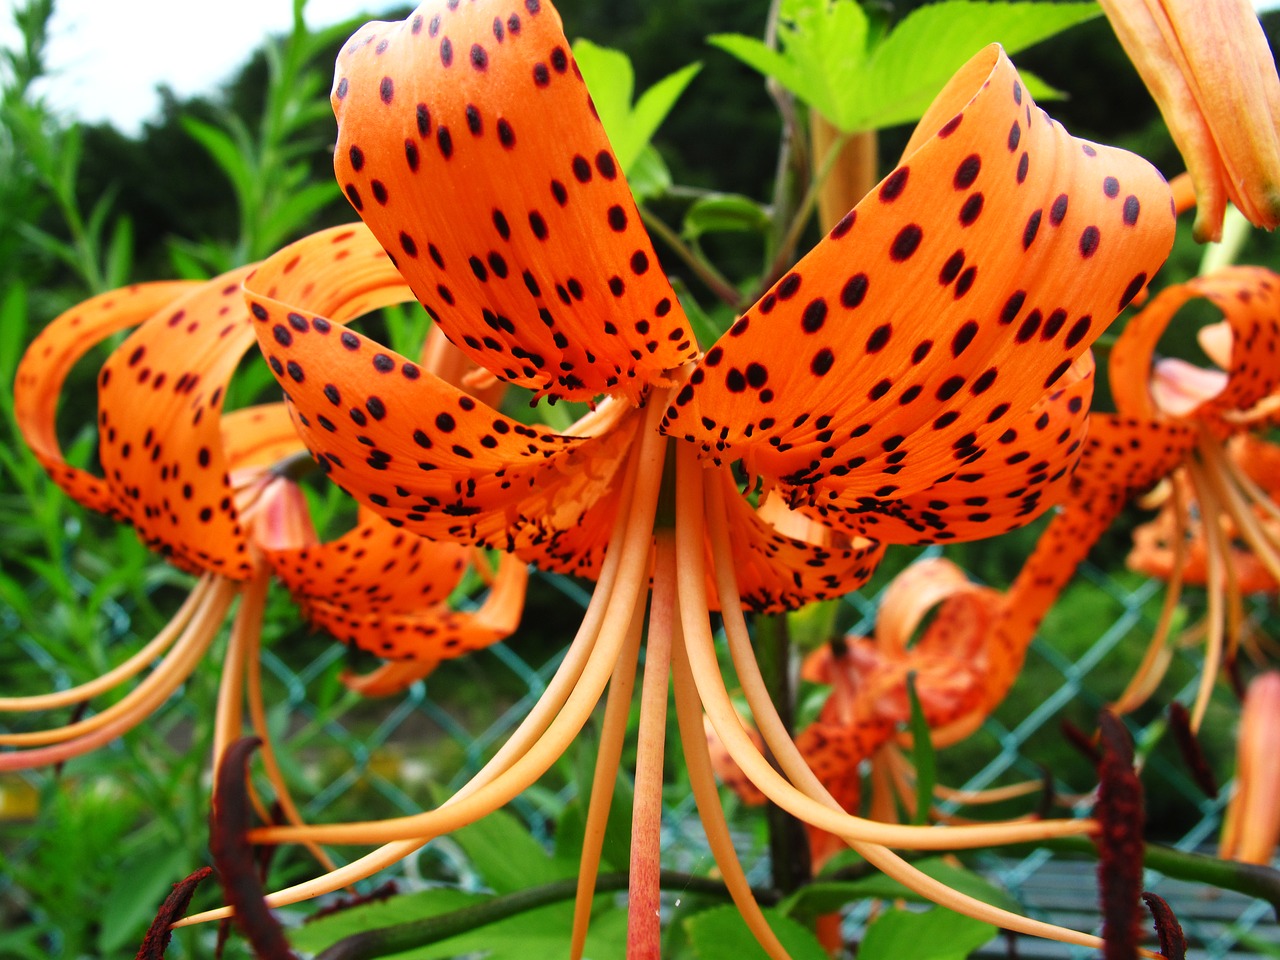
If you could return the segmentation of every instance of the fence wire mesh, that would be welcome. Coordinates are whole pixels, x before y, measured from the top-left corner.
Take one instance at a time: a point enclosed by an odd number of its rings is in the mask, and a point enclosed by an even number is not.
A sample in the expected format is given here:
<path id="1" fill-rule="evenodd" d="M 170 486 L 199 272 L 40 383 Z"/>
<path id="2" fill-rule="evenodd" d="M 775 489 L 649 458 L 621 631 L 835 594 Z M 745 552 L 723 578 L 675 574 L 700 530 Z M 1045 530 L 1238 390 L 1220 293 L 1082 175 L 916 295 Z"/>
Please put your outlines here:
<path id="1" fill-rule="evenodd" d="M 501 745 L 538 699 L 561 659 L 564 644 L 533 650 L 517 634 L 513 640 L 446 665 L 399 697 L 371 702 L 341 692 L 337 678 L 348 655 L 341 646 L 293 628 L 263 653 L 266 700 L 282 760 L 309 822 L 408 814 L 439 801 L 463 783 Z M 1055 645 L 1051 622 L 1032 646 L 1014 696 L 970 738 L 961 773 L 950 784 L 965 791 L 1045 775 L 1041 744 L 1060 740 L 1059 723 L 1069 716 L 1085 724 L 1128 677 L 1116 677 L 1115 655 L 1122 647 L 1140 651 L 1153 630 L 1162 584 L 1086 565 L 1076 579 L 1104 597 L 1110 618 L 1085 625 L 1094 640 L 1074 654 Z M 1147 888 L 1169 899 L 1185 926 L 1196 959 L 1276 951 L 1280 936 L 1266 903 L 1161 877 L 1148 871 Z M 1098 924 L 1093 866 L 1037 850 L 1018 857 L 996 851 L 979 858 L 978 867 L 1023 902 L 1030 914 L 1096 932 Z M 211 714 L 215 670 L 207 667 L 137 733 L 105 750 L 82 775 L 74 762 L 65 774 L 67 790 L 118 774 L 130 764 L 168 762 L 199 748 Z M 1164 714 L 1155 709 L 1127 718 L 1145 768 L 1145 790 L 1161 810 L 1173 806 L 1181 818 L 1181 832 L 1158 838 L 1183 850 L 1212 849 L 1231 784 L 1208 800 L 1171 752 L 1147 749 L 1164 732 Z M 670 791 L 664 816 L 663 859 L 672 868 L 703 872 L 713 866 L 690 793 Z M 460 848 L 445 836 L 391 871 L 406 890 L 446 875 L 467 886 L 479 883 Z M 53 689 L 79 680 L 35 635 L 23 634 L 12 610 L 2 614 L 9 666 L 21 660 Z M 576 797 L 575 778 L 561 774 L 518 797 L 511 806 L 549 846 L 554 816 Z M 530 588 L 531 607 L 552 610 L 567 624 L 589 599 L 588 589 L 567 577 L 537 573 Z M 8 780 L 9 823 L 0 840 L 11 867 L 34 855 L 47 836 L 21 826 L 34 811 L 11 800 L 17 780 Z M 769 882 L 764 830 L 750 816 L 736 820 L 735 836 L 753 882 Z M 869 633 L 874 624 L 878 591 L 847 596 L 842 619 L 856 633 Z M 127 607 L 109 602 L 103 607 L 104 633 L 109 644 L 136 644 Z M 23 886 L 20 869 L 0 877 L 0 900 L 37 912 L 46 908 Z M 1160 691 L 1190 700 L 1200 655 L 1189 647 L 1178 654 L 1185 669 Z M 1018 956 L 1077 957 L 1089 952 L 1020 937 Z M 48 798 L 52 773 L 25 773 L 20 783 L 36 797 Z M 1088 789 L 1089 783 L 1051 771 L 1059 797 Z M 848 912 L 847 933 L 854 939 L 872 907 L 864 903 Z M 1219 744 L 1230 743 L 1230 712 L 1217 716 Z M 985 956 L 1003 955 L 1012 948 L 997 940 L 984 949 Z M 166 745 L 164 752 L 130 743 L 139 739 Z M 1088 810 L 1087 795 L 1074 804 L 1080 816 Z"/>

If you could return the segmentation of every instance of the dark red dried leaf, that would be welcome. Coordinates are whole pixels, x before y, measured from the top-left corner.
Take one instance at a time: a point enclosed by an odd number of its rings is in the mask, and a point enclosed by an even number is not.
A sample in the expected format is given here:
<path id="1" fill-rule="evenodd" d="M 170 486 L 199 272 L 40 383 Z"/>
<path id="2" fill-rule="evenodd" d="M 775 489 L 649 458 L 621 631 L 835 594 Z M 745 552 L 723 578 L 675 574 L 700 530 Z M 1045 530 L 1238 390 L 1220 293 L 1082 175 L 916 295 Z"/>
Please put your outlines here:
<path id="1" fill-rule="evenodd" d="M 1142 891 L 1144 809 L 1143 788 L 1133 767 L 1133 748 L 1128 732 L 1121 721 L 1105 709 L 1099 716 L 1101 758 L 1098 764 L 1099 786 L 1094 812 L 1100 828 L 1094 839 L 1099 849 L 1098 874 L 1103 918 L 1104 960 L 1134 960 L 1140 939 L 1139 898 Z"/>
<path id="2" fill-rule="evenodd" d="M 1149 892 L 1143 892 L 1142 897 L 1151 912 L 1160 946 L 1160 951 L 1167 960 L 1185 960 L 1187 945 L 1183 929 L 1166 901 L 1157 895 Z"/>
<path id="3" fill-rule="evenodd" d="M 1216 799 L 1218 795 L 1218 786 L 1195 734 L 1191 728 L 1188 711 L 1180 702 L 1174 701 L 1169 708 L 1170 727 L 1179 750 L 1188 767 L 1194 781 L 1209 798 Z"/>
<path id="4" fill-rule="evenodd" d="M 281 927 L 265 903 L 265 894 L 253 848 L 246 837 L 251 825 L 251 809 L 247 789 L 247 768 L 250 755 L 262 743 L 257 737 L 248 737 L 237 741 L 228 748 L 217 773 L 211 823 L 211 851 L 227 901 L 234 910 L 234 919 L 260 960 L 296 960 Z"/>
<path id="5" fill-rule="evenodd" d="M 197 886 L 213 872 L 210 867 L 202 867 L 174 885 L 172 890 L 160 907 L 136 955 L 135 960 L 162 960 L 172 936 L 172 925 L 184 916 Z"/>

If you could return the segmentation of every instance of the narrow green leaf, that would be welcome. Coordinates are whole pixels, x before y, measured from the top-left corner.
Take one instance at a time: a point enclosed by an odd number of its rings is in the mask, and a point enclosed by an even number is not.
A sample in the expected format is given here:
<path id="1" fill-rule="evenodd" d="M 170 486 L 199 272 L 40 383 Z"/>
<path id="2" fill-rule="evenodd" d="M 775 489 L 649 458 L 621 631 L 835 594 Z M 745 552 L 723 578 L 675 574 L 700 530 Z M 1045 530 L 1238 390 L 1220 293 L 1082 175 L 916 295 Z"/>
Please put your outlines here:
<path id="1" fill-rule="evenodd" d="M 138 940 L 173 884 L 191 871 L 190 852 L 181 847 L 170 847 L 166 850 L 149 849 L 142 855 L 121 864 L 119 874 L 122 881 L 113 885 L 100 914 L 102 922 L 97 939 L 98 951 L 104 956 L 112 955 L 132 940 Z"/>
<path id="2" fill-rule="evenodd" d="M 0 298 L 0 381 L 9 384 L 13 384 L 13 377 L 26 336 L 28 314 L 26 286 L 20 281 L 14 281 Z"/>
<path id="3" fill-rule="evenodd" d="M 122 215 L 116 220 L 106 254 L 104 266 L 104 280 L 107 288 L 112 289 L 123 286 L 127 283 L 132 272 L 134 245 L 134 235 L 132 219 L 126 215 Z"/>
<path id="4" fill-rule="evenodd" d="M 796 63 L 779 51 L 771 49 L 759 39 L 739 34 L 715 34 L 708 37 L 708 42 L 731 55 L 767 78 L 774 79 L 806 102 L 812 102 L 813 93 L 806 83 L 806 78 Z"/>
<path id="5" fill-rule="evenodd" d="M 858 960 L 963 960 L 974 950 L 990 941 L 997 933 L 997 927 L 939 907 L 925 911 L 891 910 L 880 915 L 868 926 L 858 950 Z"/>
<path id="6" fill-rule="evenodd" d="M 670 171 L 656 149 L 650 144 L 642 149 L 627 174 L 629 184 L 638 202 L 642 203 L 653 198 L 664 195 L 670 190 L 673 181 Z"/>
<path id="7" fill-rule="evenodd" d="M 251 168 L 242 151 L 242 147 L 232 135 L 221 128 L 189 116 L 180 118 L 184 130 L 206 150 L 230 180 L 238 196 L 242 198 L 251 197 L 254 193 Z"/>
<path id="8" fill-rule="evenodd" d="M 684 921 L 684 927 L 695 954 L 701 960 L 764 960 L 766 954 L 746 925 L 736 907 L 724 906 L 699 912 Z M 762 912 L 792 960 L 828 960 L 827 955 L 813 933 L 776 909 L 766 909 Z"/>
<path id="9" fill-rule="evenodd" d="M 914 671 L 908 673 L 906 683 L 910 712 L 910 729 L 913 740 L 913 760 L 916 771 L 916 812 L 913 822 L 918 825 L 927 823 L 933 800 L 933 793 L 936 777 L 936 759 L 931 737 L 931 731 L 920 702 L 916 687 L 916 675 Z"/>
<path id="10" fill-rule="evenodd" d="M 454 889 L 440 888 L 402 895 L 352 908 L 320 918 L 290 932 L 289 937 L 292 945 L 297 949 L 309 952 L 318 952 L 346 937 L 363 932 L 440 915 L 491 899 L 488 895 L 466 892 Z"/>
<path id="11" fill-rule="evenodd" d="M 647 89 L 637 100 L 632 114 L 630 136 L 634 142 L 629 147 L 626 159 L 619 158 L 623 168 L 629 170 L 641 150 L 647 146 L 682 94 L 702 68 L 701 62 L 694 62 L 666 76 Z"/>

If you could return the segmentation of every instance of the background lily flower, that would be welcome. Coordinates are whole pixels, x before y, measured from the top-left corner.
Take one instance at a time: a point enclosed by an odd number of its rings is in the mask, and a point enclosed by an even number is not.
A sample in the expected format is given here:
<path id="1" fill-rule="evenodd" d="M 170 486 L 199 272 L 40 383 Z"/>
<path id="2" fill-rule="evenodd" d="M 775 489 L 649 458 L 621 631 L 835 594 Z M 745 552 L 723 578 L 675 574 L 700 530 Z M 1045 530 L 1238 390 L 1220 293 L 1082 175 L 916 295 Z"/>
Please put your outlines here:
<path id="1" fill-rule="evenodd" d="M 1237 777 L 1235 791 L 1228 805 L 1219 846 L 1219 856 L 1249 863 L 1270 864 L 1280 838 L 1280 807 L 1275 801 L 1280 788 L 1280 763 L 1277 756 L 1276 743 L 1280 733 L 1280 672 L 1270 671 L 1256 677 L 1250 682 L 1245 698 L 1237 739 Z"/>
<path id="2" fill-rule="evenodd" d="M 1176 528 L 1172 540 L 1177 552 L 1162 614 L 1146 656 L 1115 708 L 1128 711 L 1144 701 L 1157 686 L 1171 657 L 1167 642 L 1187 559 L 1186 532 L 1192 528 L 1191 503 L 1180 491 L 1191 488 L 1201 516 L 1215 521 L 1203 524 L 1209 615 L 1206 661 L 1191 723 L 1198 729 L 1226 646 L 1233 655 L 1238 638 L 1240 587 L 1223 521 L 1228 521 L 1271 577 L 1280 571 L 1280 552 L 1271 525 L 1260 518 L 1277 516 L 1277 507 L 1229 451 L 1228 440 L 1273 422 L 1280 379 L 1280 326 L 1275 307 L 1280 278 L 1260 267 L 1231 267 L 1165 289 L 1130 320 L 1111 351 L 1108 371 L 1118 413 L 1093 415 L 1081 462 L 1071 481 L 1071 495 L 1045 531 L 1010 593 L 1019 599 L 1000 628 L 1014 645 L 1023 645 L 1093 545 L 1131 499 L 1166 478 Z M 1223 313 L 1224 320 L 1201 330 L 1200 343 L 1221 369 L 1201 369 L 1170 358 L 1155 360 L 1155 345 L 1178 310 L 1193 298 L 1203 298 Z"/>
<path id="3" fill-rule="evenodd" d="M 339 184 L 449 339 L 497 377 L 551 399 L 605 399 L 563 435 L 517 423 L 430 376 L 408 376 L 403 358 L 339 324 L 361 312 L 366 291 L 396 283 L 353 236 L 344 252 L 282 250 L 245 288 L 264 352 L 285 389 L 302 434 L 330 477 L 392 523 L 420 533 L 501 547 L 548 567 L 596 575 L 599 582 L 581 629 L 543 700 L 495 759 L 440 809 L 393 821 L 257 831 L 256 839 L 389 843 L 347 870 L 272 898 L 279 904 L 344 882 L 500 805 L 531 784 L 565 748 L 609 686 L 603 741 L 614 744 L 631 690 L 648 584 L 652 580 L 633 830 L 631 947 L 650 950 L 657 940 L 657 832 L 668 667 L 675 671 L 677 715 L 699 806 L 721 869 L 758 938 L 775 950 L 732 852 L 705 756 L 703 708 L 734 758 L 764 793 L 806 821 L 843 836 L 872 862 L 963 911 L 994 918 L 989 908 L 930 883 L 882 845 L 944 846 L 1090 830 L 1079 823 L 929 830 L 868 822 L 841 811 L 778 728 L 776 711 L 747 679 L 754 718 L 787 774 L 777 775 L 742 731 L 714 659 L 708 610 L 722 609 L 740 677 L 758 676 L 741 612 L 744 603 L 774 609 L 851 589 L 869 574 L 880 541 L 927 542 L 989 535 L 1025 523 L 1058 497 L 1079 452 L 1091 382 L 1087 346 L 1159 266 L 1173 238 L 1168 186 L 1139 158 L 1074 140 L 1033 105 L 1007 58 L 993 46 L 960 71 L 927 114 L 896 170 L 702 356 L 650 244 L 550 5 L 529 0 L 522 11 L 431 3 L 400 24 L 370 23 L 342 51 L 332 96 L 340 127 L 335 163 Z M 785 507 L 823 525 L 821 544 L 776 534 L 739 490 L 735 460 Z M 786 594 L 752 591 L 751 571 L 765 565 L 791 578 Z M 589 905 L 599 844 L 585 843 L 579 906 Z M 596 783 L 611 786 L 617 751 L 602 746 Z M 593 790 L 587 837 L 607 810 L 609 789 Z M 1058 932 L 1003 913 L 997 923 L 1039 933 Z"/>
<path id="4" fill-rule="evenodd" d="M 908 676 L 915 675 L 915 688 L 935 749 L 953 745 L 971 734 L 999 702 L 985 690 L 991 658 L 1008 654 L 1004 649 L 991 649 L 994 623 L 1004 599 L 998 591 L 974 584 L 951 562 L 940 558 L 918 561 L 893 579 L 882 596 L 873 637 L 847 636 L 806 656 L 800 675 L 806 680 L 832 687 L 816 718 L 795 736 L 797 748 L 823 785 L 848 810 L 858 810 L 863 796 L 863 761 L 872 761 L 870 816 L 896 822 L 899 803 L 914 816 L 916 800 L 911 765 L 899 748 L 912 742 L 904 729 L 911 716 L 907 690 Z M 766 798 L 740 771 L 712 729 L 707 730 L 709 745 L 718 776 L 748 803 L 764 803 Z M 846 845 L 838 837 L 810 827 L 811 860 L 815 871 Z M 997 791 L 1000 800 L 1029 791 L 1020 785 Z M 916 631 L 934 608 L 937 612 L 916 639 Z M 983 794 L 965 794 L 964 802 L 982 802 Z"/>
<path id="5" fill-rule="evenodd" d="M 1188 168 L 1197 198 L 1195 237 L 1202 242 L 1220 240 L 1226 202 L 1233 202 L 1251 223 L 1273 230 L 1280 222 L 1280 136 L 1274 119 L 1280 111 L 1280 85 L 1273 56 L 1252 5 L 1246 0 L 1100 0 L 1100 5 L 1155 100 Z"/>
<path id="6" fill-rule="evenodd" d="M 496 641 L 514 629 L 523 598 L 524 567 L 517 562 L 504 563 L 487 604 L 475 613 L 456 613 L 444 602 L 469 564 L 470 552 L 453 544 L 432 544 L 396 531 L 375 515 L 364 514 L 350 533 L 330 543 L 317 544 L 305 499 L 288 472 L 303 447 L 282 404 L 269 404 L 223 413 L 227 384 L 245 351 L 254 341 L 239 285 L 254 268 L 246 267 L 207 282 L 146 284 L 101 295 L 59 316 L 33 343 L 19 368 L 14 400 L 19 426 L 49 475 L 78 502 L 132 524 L 141 538 L 177 566 L 201 576 L 192 596 L 158 637 L 109 674 L 80 687 L 44 696 L 0 699 L 2 709 L 30 711 L 80 703 L 126 682 L 162 657 L 149 675 L 115 705 L 63 727 L 0 736 L 0 744 L 32 748 L 0 754 L 0 769 L 59 762 L 109 741 L 141 722 L 185 680 L 214 640 L 235 598 L 241 598 L 225 657 L 215 738 L 214 764 L 242 728 L 242 697 L 246 697 L 253 728 L 266 740 L 257 653 L 270 574 L 277 571 L 313 624 L 327 628 L 344 641 L 412 664 L 364 683 L 382 692 L 423 674 L 443 658 Z M 63 378 L 77 360 L 113 332 L 137 325 L 138 329 L 106 360 L 98 377 L 101 478 L 64 463 L 53 424 Z M 267 768 L 290 817 L 297 818 L 267 742 Z"/>

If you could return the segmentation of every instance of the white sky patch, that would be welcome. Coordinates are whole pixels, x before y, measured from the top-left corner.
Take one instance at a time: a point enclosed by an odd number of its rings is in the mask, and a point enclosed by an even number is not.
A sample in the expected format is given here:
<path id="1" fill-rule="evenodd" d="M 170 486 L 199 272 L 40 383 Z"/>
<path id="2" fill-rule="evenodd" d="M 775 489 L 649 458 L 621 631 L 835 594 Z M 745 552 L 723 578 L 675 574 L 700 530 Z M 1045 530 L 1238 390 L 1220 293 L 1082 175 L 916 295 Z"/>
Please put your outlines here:
<path id="1" fill-rule="evenodd" d="M 125 133 L 138 134 L 143 121 L 155 117 L 161 103 L 155 88 L 167 84 L 180 98 L 210 92 L 236 74 L 267 35 L 287 33 L 293 21 L 291 0 L 220 0 L 216 4 L 186 0 L 57 0 L 50 32 L 48 59 L 50 76 L 36 88 L 59 113 L 88 122 L 110 122 Z M 309 0 L 305 19 L 313 29 L 363 14 L 369 20 L 402 3 L 394 0 Z M 11 49 L 21 41 L 12 19 L 12 3 L 0 1 L 0 45 Z"/>

